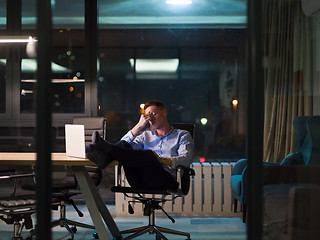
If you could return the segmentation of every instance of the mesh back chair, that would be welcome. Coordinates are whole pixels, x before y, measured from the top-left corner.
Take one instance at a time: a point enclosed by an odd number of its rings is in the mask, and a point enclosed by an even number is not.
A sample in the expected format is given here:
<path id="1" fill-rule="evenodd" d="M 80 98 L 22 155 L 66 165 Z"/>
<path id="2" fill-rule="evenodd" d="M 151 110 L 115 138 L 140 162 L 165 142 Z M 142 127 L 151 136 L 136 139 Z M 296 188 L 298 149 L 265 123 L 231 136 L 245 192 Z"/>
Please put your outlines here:
<path id="1" fill-rule="evenodd" d="M 133 199 L 132 203 L 137 201 L 143 204 L 143 211 L 144 215 L 149 217 L 149 225 L 122 231 L 121 230 L 121 234 L 132 234 L 123 239 L 131 239 L 137 237 L 146 233 L 152 234 L 156 234 L 156 239 L 167 239 L 162 233 L 166 233 L 178 235 L 185 236 L 190 240 L 190 234 L 188 233 L 166 228 L 160 227 L 155 225 L 155 210 L 161 210 L 174 224 L 175 220 L 166 213 L 162 206 L 166 201 L 172 201 L 178 197 L 182 197 L 188 194 L 190 186 L 190 178 L 195 175 L 194 170 L 190 168 L 186 168 L 182 166 L 177 166 L 177 181 L 179 184 L 178 190 L 174 192 L 171 190 L 161 190 L 139 189 L 134 188 L 130 187 L 124 187 L 118 184 L 110 189 L 112 191 L 118 193 L 123 193 L 127 197 Z M 170 124 L 175 128 L 187 130 L 191 133 L 192 137 L 194 132 L 194 124 Z M 118 165 L 118 176 L 117 180 L 121 178 L 121 167 L 122 166 Z M 129 201 L 129 213 L 132 214 L 134 213 Z M 166 198 L 168 196 L 172 197 L 170 199 Z"/>

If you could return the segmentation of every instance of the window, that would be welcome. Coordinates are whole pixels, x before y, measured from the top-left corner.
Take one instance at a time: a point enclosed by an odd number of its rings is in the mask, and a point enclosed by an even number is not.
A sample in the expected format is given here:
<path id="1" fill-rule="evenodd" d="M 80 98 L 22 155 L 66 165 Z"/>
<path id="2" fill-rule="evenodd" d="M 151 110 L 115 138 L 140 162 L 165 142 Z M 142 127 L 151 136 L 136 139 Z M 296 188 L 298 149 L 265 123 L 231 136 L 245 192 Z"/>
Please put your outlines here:
<path id="1" fill-rule="evenodd" d="M 170 47 L 118 47 L 116 43 L 114 47 L 100 47 L 98 86 L 98 98 L 100 110 L 100 115 L 106 116 L 108 124 L 108 131 L 107 138 L 112 142 L 116 142 L 130 129 L 137 123 L 140 114 L 139 105 L 145 101 L 155 99 L 162 101 L 167 107 L 169 121 L 173 123 L 196 123 L 195 140 L 195 161 L 205 157 L 208 161 L 230 161 L 238 159 L 245 155 L 245 148 L 246 130 L 245 123 L 246 109 L 245 105 L 246 99 L 243 86 L 245 79 L 241 76 L 239 68 L 245 65 L 243 58 L 238 57 L 244 53 L 235 43 L 230 47 L 217 47 L 213 42 L 212 46 L 204 47 L 199 43 L 195 42 L 193 47 Z M 159 30 L 151 32 L 162 39 L 168 38 L 168 32 Z M 108 35 L 111 42 L 114 35 L 121 34 L 116 31 L 101 31 Z M 144 37 L 149 35 L 149 30 L 139 31 Z M 133 35 L 137 33 L 133 29 L 129 34 Z M 232 104 L 233 99 L 239 103 Z M 235 34 L 240 34 L 237 30 Z"/>

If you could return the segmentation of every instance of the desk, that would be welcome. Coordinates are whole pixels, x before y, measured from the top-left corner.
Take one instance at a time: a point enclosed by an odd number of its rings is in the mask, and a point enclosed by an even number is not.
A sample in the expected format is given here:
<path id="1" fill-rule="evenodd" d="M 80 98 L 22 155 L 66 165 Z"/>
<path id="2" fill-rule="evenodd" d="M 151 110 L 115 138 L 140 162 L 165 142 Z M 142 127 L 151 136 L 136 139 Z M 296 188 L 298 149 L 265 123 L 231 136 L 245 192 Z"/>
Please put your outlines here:
<path id="1" fill-rule="evenodd" d="M 69 157 L 64 153 L 52 153 L 52 166 L 64 166 L 66 165 L 71 166 L 77 180 L 79 186 L 82 193 L 95 228 L 100 240 L 108 240 L 110 239 L 104 224 L 105 223 L 110 231 L 114 239 L 122 239 L 120 232 L 111 215 L 107 208 L 103 202 L 96 188 L 84 167 L 86 165 L 92 165 L 94 164 L 87 159 L 83 159 L 79 158 Z M 0 152 L 0 165 L 17 166 L 28 166 L 36 164 L 36 153 L 26 153 L 4 152 Z"/>

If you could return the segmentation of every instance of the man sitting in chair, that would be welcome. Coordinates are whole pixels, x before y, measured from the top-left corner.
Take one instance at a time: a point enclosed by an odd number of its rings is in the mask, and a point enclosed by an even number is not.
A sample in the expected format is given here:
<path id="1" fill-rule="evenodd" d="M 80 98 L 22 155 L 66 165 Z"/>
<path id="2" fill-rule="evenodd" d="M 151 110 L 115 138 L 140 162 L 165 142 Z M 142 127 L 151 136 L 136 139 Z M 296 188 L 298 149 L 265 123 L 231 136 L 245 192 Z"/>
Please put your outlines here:
<path id="1" fill-rule="evenodd" d="M 192 159 L 194 145 L 191 134 L 187 130 L 173 129 L 169 124 L 167 118 L 167 111 L 163 103 L 156 101 L 148 101 L 144 107 L 144 114 L 141 114 L 139 121 L 128 133 L 124 135 L 118 143 L 112 144 L 104 140 L 99 136 L 98 132 L 94 132 L 92 138 L 92 144 L 88 146 L 86 150 L 88 159 L 95 163 L 101 169 L 105 168 L 108 164 L 114 160 L 118 160 L 123 165 L 126 177 L 131 186 L 135 188 L 152 189 L 169 189 L 176 190 L 178 186 L 176 179 L 176 166 L 180 165 L 188 168 Z"/>

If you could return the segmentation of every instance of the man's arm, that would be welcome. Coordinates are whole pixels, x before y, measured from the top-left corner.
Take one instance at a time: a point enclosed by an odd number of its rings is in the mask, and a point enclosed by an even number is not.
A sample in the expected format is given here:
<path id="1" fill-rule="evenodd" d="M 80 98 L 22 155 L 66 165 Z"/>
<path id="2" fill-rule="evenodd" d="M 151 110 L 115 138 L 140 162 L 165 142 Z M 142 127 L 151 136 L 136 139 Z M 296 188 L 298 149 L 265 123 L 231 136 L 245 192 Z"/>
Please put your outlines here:
<path id="1" fill-rule="evenodd" d="M 149 124 L 148 119 L 149 121 L 149 116 L 144 116 L 146 115 L 141 114 L 139 121 L 131 130 L 132 135 L 135 137 Z"/>
<path id="2" fill-rule="evenodd" d="M 192 160 L 194 148 L 194 143 L 192 138 L 189 132 L 185 131 L 180 138 L 179 142 L 179 146 L 177 150 L 177 156 L 169 157 L 159 157 L 156 153 L 158 160 L 161 164 L 169 166 L 169 167 L 174 168 L 177 166 L 181 165 L 187 167 L 189 167 L 190 163 Z"/>
<path id="3" fill-rule="evenodd" d="M 121 138 L 121 140 L 128 142 L 133 148 L 134 149 L 143 149 L 144 145 L 144 139 L 142 135 L 140 135 L 141 131 L 143 131 L 146 127 L 148 125 L 148 121 L 149 117 L 145 117 L 144 115 L 141 115 L 138 123 Z"/>

